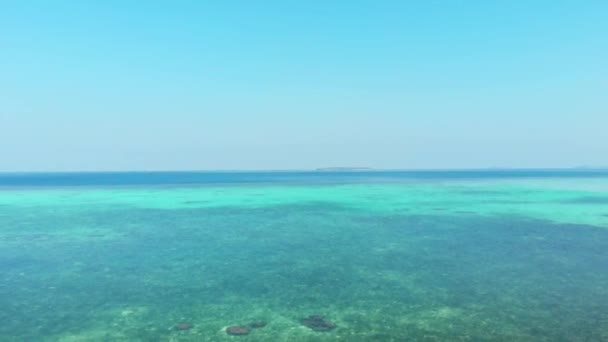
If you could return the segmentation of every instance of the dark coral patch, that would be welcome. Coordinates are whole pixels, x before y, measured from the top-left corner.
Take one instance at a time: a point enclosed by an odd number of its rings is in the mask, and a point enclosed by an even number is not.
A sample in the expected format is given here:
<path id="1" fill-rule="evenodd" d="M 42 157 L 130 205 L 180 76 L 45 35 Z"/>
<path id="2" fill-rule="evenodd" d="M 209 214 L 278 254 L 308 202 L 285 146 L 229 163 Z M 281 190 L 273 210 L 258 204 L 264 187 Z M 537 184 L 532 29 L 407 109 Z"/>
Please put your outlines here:
<path id="1" fill-rule="evenodd" d="M 233 335 L 238 336 L 243 335 L 247 335 L 250 333 L 250 329 L 248 327 L 242 326 L 230 326 L 226 328 L 226 333 L 229 335 Z"/>
<path id="2" fill-rule="evenodd" d="M 252 322 L 248 325 L 252 328 L 261 328 L 267 325 L 267 322 L 263 321 L 255 321 L 253 322 Z"/>
<path id="3" fill-rule="evenodd" d="M 313 330 L 318 331 L 328 331 L 333 329 L 337 326 L 333 322 L 326 320 L 323 316 L 317 315 L 312 315 L 302 320 L 302 324 L 307 327 Z"/>
<path id="4" fill-rule="evenodd" d="M 183 323 L 179 323 L 174 326 L 174 329 L 179 331 L 183 331 L 191 329 L 194 326 L 190 323 L 186 322 L 181 322 Z"/>

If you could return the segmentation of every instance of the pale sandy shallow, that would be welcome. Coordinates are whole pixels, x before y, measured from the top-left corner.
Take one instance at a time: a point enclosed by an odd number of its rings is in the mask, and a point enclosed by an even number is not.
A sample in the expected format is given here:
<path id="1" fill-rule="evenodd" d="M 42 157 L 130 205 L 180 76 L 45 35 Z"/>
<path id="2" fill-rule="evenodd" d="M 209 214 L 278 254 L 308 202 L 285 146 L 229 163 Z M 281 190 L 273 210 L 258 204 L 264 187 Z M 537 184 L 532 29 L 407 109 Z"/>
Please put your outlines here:
<path id="1" fill-rule="evenodd" d="M 309 185 L 283 186 L 279 185 L 221 186 L 208 186 L 168 188 L 156 188 L 74 189 L 70 188 L 58 189 L 0 191 L 0 206 L 55 208 L 60 204 L 62 210 L 79 209 L 89 207 L 94 209 L 100 206 L 125 206 L 141 209 L 160 209 L 227 208 L 231 207 L 260 208 L 282 205 L 316 203 L 334 204 L 364 211 L 379 213 L 408 213 L 442 215 L 462 214 L 466 211 L 477 214 L 490 215 L 512 214 L 567 223 L 582 223 L 608 227 L 608 178 L 536 179 L 464 181 L 445 181 L 399 184 Z"/>

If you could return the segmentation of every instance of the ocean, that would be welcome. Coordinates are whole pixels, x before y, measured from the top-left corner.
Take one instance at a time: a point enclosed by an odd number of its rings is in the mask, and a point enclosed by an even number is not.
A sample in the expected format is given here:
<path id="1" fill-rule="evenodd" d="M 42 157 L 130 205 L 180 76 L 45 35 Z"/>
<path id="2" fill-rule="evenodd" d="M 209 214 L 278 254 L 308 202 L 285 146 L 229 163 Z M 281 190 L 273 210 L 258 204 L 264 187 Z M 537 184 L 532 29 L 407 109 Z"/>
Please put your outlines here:
<path id="1" fill-rule="evenodd" d="M 0 181 L 0 341 L 34 342 L 57 341 L 554 341 L 608 341 L 608 170 L 480 170 L 474 171 L 247 172 L 3 173 Z"/>

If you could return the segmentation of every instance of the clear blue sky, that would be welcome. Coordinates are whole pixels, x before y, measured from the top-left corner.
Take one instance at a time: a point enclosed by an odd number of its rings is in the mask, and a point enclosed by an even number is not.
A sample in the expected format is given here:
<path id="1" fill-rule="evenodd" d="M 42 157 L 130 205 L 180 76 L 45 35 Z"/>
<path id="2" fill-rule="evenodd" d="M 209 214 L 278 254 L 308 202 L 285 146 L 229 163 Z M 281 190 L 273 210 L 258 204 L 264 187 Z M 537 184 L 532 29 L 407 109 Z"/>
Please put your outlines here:
<path id="1" fill-rule="evenodd" d="M 563 167 L 583 165 L 608 165 L 608 1 L 515 0 L 511 1 L 288 1 L 122 1 L 6 1 L 0 2 L 0 171 L 80 170 L 267 169 L 298 169 L 340 165 L 390 168 Z"/>

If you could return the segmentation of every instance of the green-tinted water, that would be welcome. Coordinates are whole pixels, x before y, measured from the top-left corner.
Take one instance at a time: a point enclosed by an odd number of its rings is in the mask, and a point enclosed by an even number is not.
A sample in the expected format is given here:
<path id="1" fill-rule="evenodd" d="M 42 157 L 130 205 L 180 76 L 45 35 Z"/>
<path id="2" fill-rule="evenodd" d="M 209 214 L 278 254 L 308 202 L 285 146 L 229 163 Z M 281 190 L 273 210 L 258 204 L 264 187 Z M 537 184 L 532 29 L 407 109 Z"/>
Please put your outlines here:
<path id="1" fill-rule="evenodd" d="M 419 182 L 388 184 L 374 183 L 343 185 L 265 185 L 162 188 L 99 188 L 29 189 L 0 191 L 0 321 L 0 341 L 266 341 L 605 341 L 608 335 L 608 178 L 588 179 L 555 179 Z M 316 313 L 337 324 L 332 331 L 316 332 L 302 325 L 302 319 Z M 252 329 L 247 336 L 228 336 L 224 328 L 257 320 L 267 321 L 266 327 Z M 189 330 L 174 329 L 182 321 L 193 325 Z"/>

